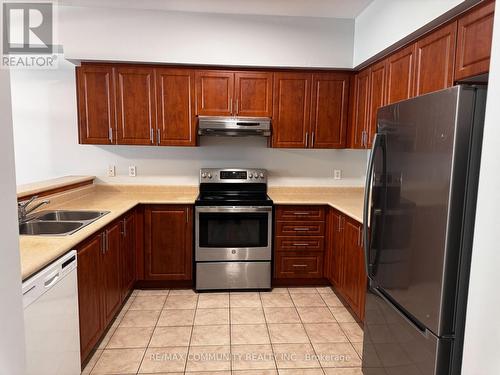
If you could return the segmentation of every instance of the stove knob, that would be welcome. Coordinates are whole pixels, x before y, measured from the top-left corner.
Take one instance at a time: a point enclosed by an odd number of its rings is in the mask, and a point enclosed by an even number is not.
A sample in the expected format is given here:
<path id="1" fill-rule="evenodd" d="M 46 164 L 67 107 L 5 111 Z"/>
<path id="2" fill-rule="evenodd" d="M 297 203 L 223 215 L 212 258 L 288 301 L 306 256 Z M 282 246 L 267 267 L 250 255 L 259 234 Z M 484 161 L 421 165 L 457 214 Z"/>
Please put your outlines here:
<path id="1" fill-rule="evenodd" d="M 212 174 L 210 173 L 208 173 L 208 178 L 211 179 L 212 179 Z"/>
<path id="2" fill-rule="evenodd" d="M 264 177 L 264 173 L 261 172 L 259 176 L 262 180 Z"/>
<path id="3" fill-rule="evenodd" d="M 202 178 L 206 178 L 207 176 L 207 175 L 204 171 L 201 175 Z"/>

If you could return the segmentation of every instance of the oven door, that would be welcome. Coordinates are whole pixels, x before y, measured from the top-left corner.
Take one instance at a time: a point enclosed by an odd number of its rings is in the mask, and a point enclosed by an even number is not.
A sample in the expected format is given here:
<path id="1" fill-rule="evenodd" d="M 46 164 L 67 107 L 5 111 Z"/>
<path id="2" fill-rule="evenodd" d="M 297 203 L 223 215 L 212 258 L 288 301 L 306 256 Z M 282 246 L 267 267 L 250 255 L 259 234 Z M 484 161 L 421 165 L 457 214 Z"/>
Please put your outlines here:
<path id="1" fill-rule="evenodd" d="M 262 260 L 271 260 L 272 224 L 272 207 L 260 207 L 236 206 L 222 207 L 196 207 L 195 238 L 196 236 L 195 257 L 196 261 L 227 261 Z"/>

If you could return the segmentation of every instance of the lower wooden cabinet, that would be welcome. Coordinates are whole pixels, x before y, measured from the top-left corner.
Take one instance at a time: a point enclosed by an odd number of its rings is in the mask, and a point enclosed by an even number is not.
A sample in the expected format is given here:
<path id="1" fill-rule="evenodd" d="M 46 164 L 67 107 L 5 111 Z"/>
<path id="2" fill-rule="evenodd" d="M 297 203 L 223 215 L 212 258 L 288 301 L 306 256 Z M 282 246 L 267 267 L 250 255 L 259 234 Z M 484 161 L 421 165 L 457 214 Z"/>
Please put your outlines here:
<path id="1" fill-rule="evenodd" d="M 137 220 L 135 210 L 131 214 L 126 215 L 122 222 L 122 230 L 121 235 L 122 239 L 121 254 L 121 279 L 122 283 L 121 286 L 122 298 L 125 298 L 133 288 L 136 280 L 136 240 L 137 242 L 136 230 Z"/>
<path id="2" fill-rule="evenodd" d="M 192 243 L 193 235 L 192 206 L 186 205 L 151 205 L 145 207 L 145 280 L 192 280 L 192 261 L 193 247 Z"/>
<path id="3" fill-rule="evenodd" d="M 325 274 L 328 279 L 335 288 L 337 292 L 341 295 L 361 321 L 364 319 L 365 296 L 367 284 L 367 279 L 365 271 L 363 246 L 362 245 L 362 225 L 356 221 L 330 207 L 329 218 L 329 234 L 326 255 Z"/>

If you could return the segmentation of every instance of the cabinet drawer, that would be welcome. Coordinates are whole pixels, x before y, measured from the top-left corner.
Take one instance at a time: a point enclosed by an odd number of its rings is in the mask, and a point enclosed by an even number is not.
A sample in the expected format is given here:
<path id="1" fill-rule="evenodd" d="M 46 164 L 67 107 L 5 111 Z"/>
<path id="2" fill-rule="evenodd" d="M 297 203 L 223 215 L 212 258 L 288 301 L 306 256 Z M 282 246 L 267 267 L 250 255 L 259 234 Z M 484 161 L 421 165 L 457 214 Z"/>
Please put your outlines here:
<path id="1" fill-rule="evenodd" d="M 276 251 L 324 251 L 324 237 L 299 237 L 301 238 L 293 237 L 276 237 Z"/>
<path id="2" fill-rule="evenodd" d="M 278 236 L 323 236 L 325 232 L 325 222 L 283 222 L 277 221 L 276 234 Z"/>
<path id="3" fill-rule="evenodd" d="M 287 221 L 308 220 L 317 221 L 325 221 L 325 212 L 324 207 L 320 206 L 278 206 L 276 209 L 276 220 Z"/>
<path id="4" fill-rule="evenodd" d="M 317 254 L 304 255 L 285 253 L 277 253 L 276 258 L 276 278 L 321 278 L 323 275 L 323 256 L 321 253 Z"/>

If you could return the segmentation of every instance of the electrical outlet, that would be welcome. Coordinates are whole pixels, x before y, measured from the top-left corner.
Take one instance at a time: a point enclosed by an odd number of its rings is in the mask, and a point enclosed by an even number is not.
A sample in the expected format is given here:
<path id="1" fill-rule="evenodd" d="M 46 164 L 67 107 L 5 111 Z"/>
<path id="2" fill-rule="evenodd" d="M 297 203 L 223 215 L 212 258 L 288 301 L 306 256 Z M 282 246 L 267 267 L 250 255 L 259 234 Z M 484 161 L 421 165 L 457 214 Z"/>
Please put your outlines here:
<path id="1" fill-rule="evenodd" d="M 341 180 L 342 178 L 342 170 L 336 169 L 334 171 L 334 179 L 337 180 Z"/>
<path id="2" fill-rule="evenodd" d="M 107 173 L 109 177 L 115 177 L 116 173 L 116 169 L 114 165 L 110 165 L 109 164 Z"/>
<path id="3" fill-rule="evenodd" d="M 131 177 L 135 177 L 136 175 L 136 166 L 129 166 L 129 176 Z"/>

